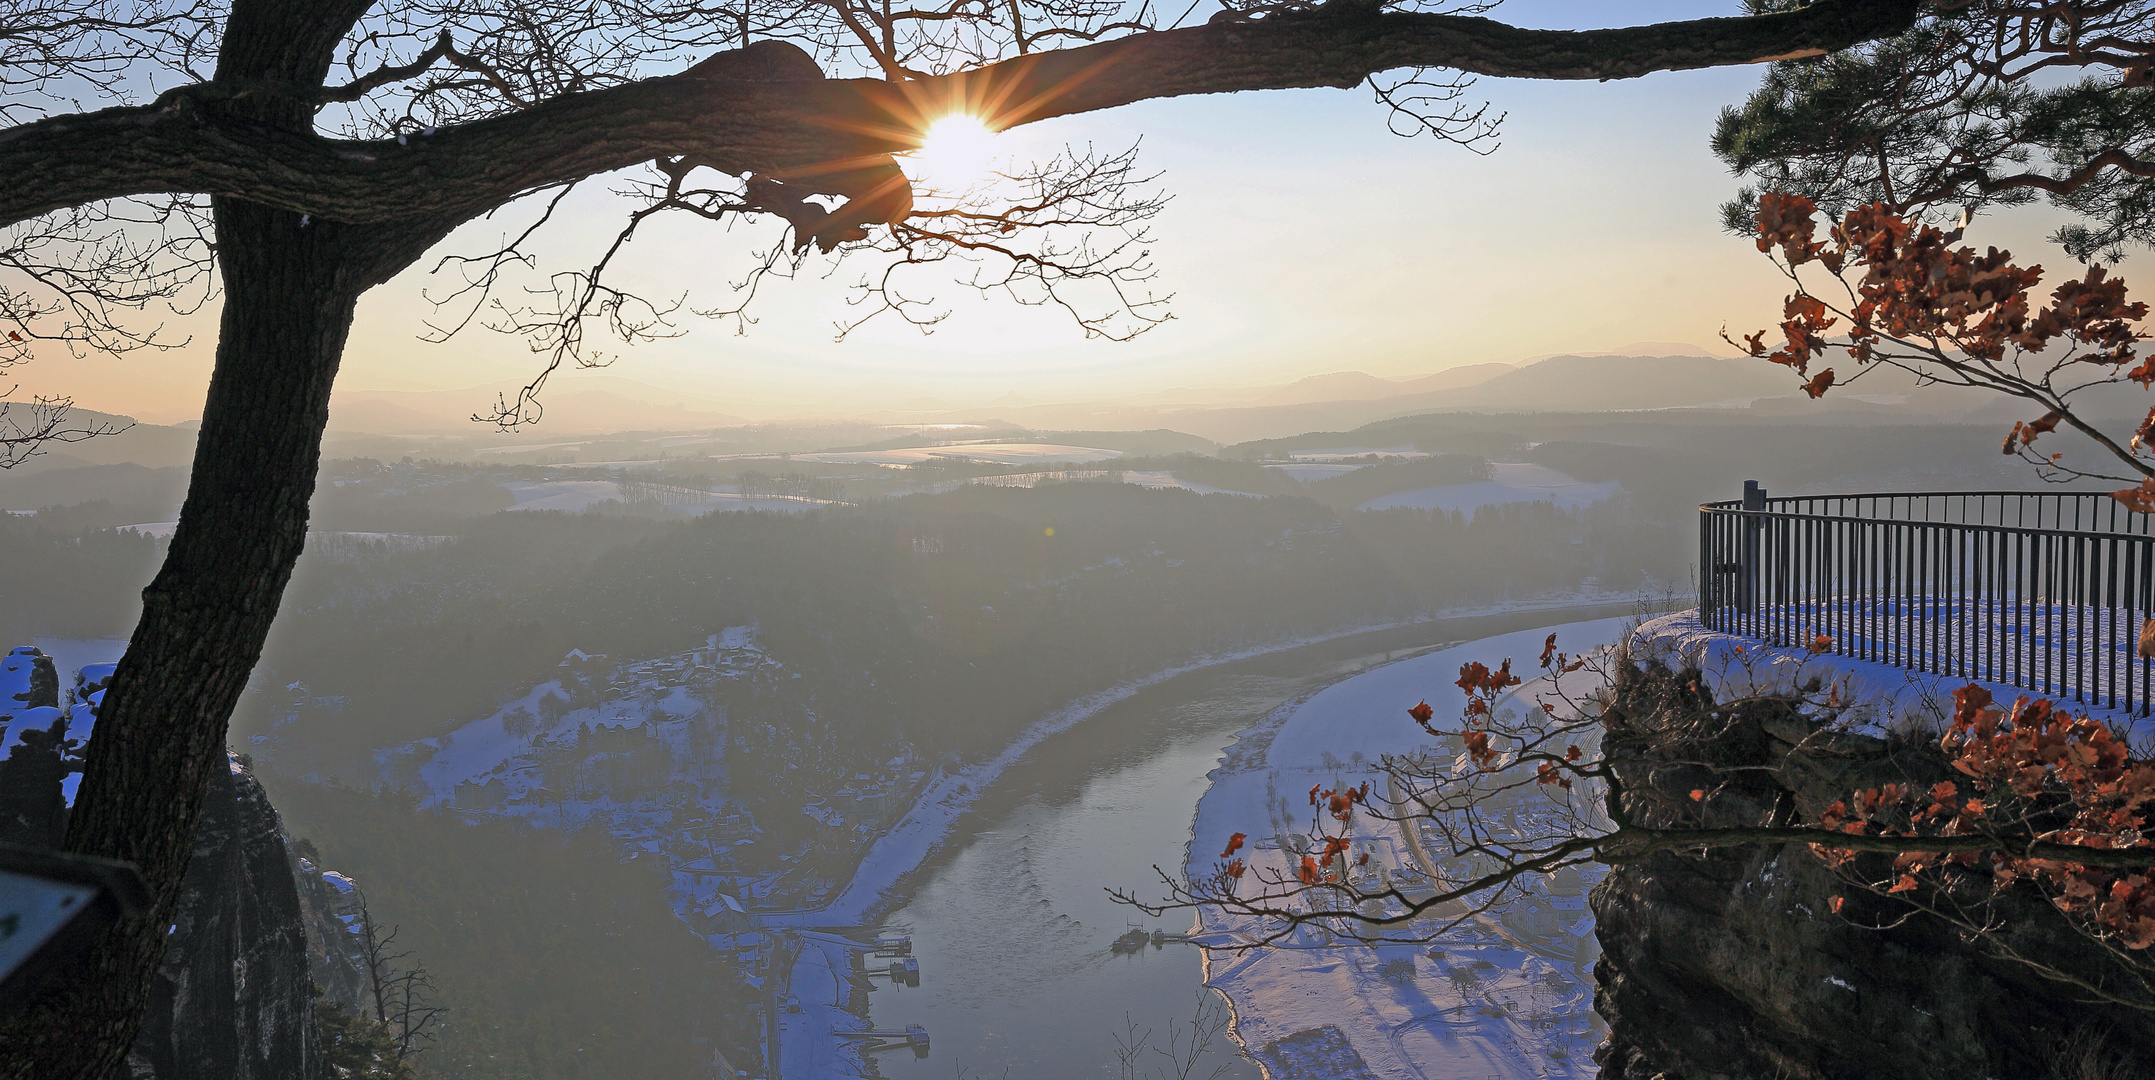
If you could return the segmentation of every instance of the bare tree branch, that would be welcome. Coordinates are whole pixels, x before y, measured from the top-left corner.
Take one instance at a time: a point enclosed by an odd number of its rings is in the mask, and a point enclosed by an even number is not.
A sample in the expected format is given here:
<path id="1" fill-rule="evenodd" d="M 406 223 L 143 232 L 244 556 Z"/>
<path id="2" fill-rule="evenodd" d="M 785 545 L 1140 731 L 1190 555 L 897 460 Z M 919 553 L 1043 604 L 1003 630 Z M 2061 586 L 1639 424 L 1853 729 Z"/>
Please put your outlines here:
<path id="1" fill-rule="evenodd" d="M 1601 80 L 1823 52 L 1906 26 L 1920 0 L 1826 0 L 1789 13 L 1582 32 L 1525 30 L 1476 17 L 1376 12 L 1337 1 L 1313 12 L 1136 35 L 1070 49 L 1034 52 L 964 72 L 909 81 L 715 79 L 689 73 L 565 95 L 511 114 L 440 129 L 431 136 L 406 140 L 336 140 L 262 127 L 204 100 L 200 85 L 170 91 L 156 103 L 46 119 L 0 131 L 0 167 L 17 180 L 0 193 L 0 224 L 103 198 L 171 192 L 226 194 L 327 219 L 357 223 L 420 215 L 466 219 L 536 188 L 664 157 L 689 156 L 729 174 L 764 173 L 815 181 L 850 162 L 915 149 L 927 119 L 958 103 L 984 103 L 992 126 L 1002 128 L 1154 98 L 1258 89 L 1355 85 L 1375 72 L 1429 65 L 1504 77 Z"/>

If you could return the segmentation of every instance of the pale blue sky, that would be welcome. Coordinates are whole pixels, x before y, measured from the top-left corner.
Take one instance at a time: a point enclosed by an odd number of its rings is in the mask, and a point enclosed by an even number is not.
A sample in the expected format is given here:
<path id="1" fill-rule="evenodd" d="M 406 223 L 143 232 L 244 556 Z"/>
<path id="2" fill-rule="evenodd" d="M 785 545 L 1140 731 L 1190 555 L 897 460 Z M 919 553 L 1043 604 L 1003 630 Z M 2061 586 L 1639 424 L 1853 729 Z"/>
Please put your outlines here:
<path id="1" fill-rule="evenodd" d="M 842 415 L 915 392 L 972 404 L 1013 392 L 1041 400 L 1084 399 L 1177 386 L 1257 384 L 1340 370 L 1411 376 L 1465 363 L 1605 349 L 1640 340 L 1712 342 L 1715 330 L 1769 326 L 1786 289 L 1751 245 L 1718 229 L 1717 207 L 1737 186 L 1705 147 L 1715 113 L 1756 85 L 1756 69 L 1719 69 L 1596 85 L 1484 79 L 1476 89 L 1508 114 L 1499 151 L 1485 158 L 1434 140 L 1393 137 L 1366 89 L 1255 93 L 1162 101 L 1032 126 L 1006 136 L 1021 155 L 1070 143 L 1116 147 L 1143 136 L 1142 160 L 1175 199 L 1154 230 L 1160 289 L 1175 293 L 1175 320 L 1128 345 L 1085 340 L 1062 315 L 1003 303 L 964 302 L 931 337 L 897 325 L 831 342 L 847 268 L 830 279 L 773 283 L 759 299 L 748 335 L 690 316 L 680 338 L 624 350 L 610 373 L 725 402 L 746 416 Z M 474 330 L 446 345 L 419 344 L 426 277 L 418 267 L 365 298 L 340 383 L 344 388 L 433 390 L 517 384 L 537 361 L 518 340 Z M 164 420 L 189 414 L 206 384 L 207 349 L 167 357 L 42 364 L 25 388 L 72 391 L 84 404 Z M 749 234 L 684 219 L 641 237 L 622 264 L 624 280 L 710 307 L 727 299 L 723 280 L 738 275 Z M 1584 27 L 1736 13 L 1735 0 L 1662 0 L 1628 3 L 1509 0 L 1493 16 L 1524 25 Z M 619 220 L 617 204 L 582 199 L 540 247 L 554 269 L 587 263 Z M 2040 240 L 2057 219 L 2044 209 L 1983 222 L 1969 237 L 2054 266 L 2068 261 Z M 517 217 L 467 227 L 449 247 L 478 251 Z M 954 284 L 940 294 L 961 302 L 968 293 Z"/>

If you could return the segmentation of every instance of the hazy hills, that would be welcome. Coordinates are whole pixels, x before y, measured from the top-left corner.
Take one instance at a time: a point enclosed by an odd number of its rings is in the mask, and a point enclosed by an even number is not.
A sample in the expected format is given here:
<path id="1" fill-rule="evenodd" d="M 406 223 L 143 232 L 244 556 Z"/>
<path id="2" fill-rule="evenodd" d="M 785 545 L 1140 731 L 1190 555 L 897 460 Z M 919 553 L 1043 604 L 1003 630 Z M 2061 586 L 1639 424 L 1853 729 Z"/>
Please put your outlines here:
<path id="1" fill-rule="evenodd" d="M 1726 360 L 1697 356 L 1560 356 L 1508 371 L 1456 391 L 1416 396 L 1411 403 L 1449 411 L 1608 411 L 1746 405 L 1759 398 L 1785 395 L 1793 391 L 1794 380 L 1783 370 L 1756 360 Z"/>
<path id="2" fill-rule="evenodd" d="M 1484 363 L 1459 366 L 1421 376 L 1389 378 L 1351 370 L 1311 376 L 1281 385 L 1189 387 L 1080 400 L 1042 401 L 1012 393 L 970 404 L 908 393 L 902 388 L 834 387 L 827 416 L 786 420 L 785 425 L 962 423 L 1041 430 L 1138 430 L 1172 428 L 1222 442 L 1287 435 L 1313 428 L 1353 426 L 1401 413 L 1434 409 L 1578 409 L 1679 407 L 1730 398 L 1788 392 L 1784 387 L 1761 388 L 1762 379 L 1726 378 L 1706 349 L 1681 343 L 1643 342 L 1588 357 L 1539 358 L 1524 364 Z M 481 387 L 441 391 L 339 390 L 332 402 L 331 430 L 347 434 L 464 438 L 485 435 L 502 444 L 634 431 L 689 431 L 750 426 L 755 406 L 677 391 L 615 375 L 579 375 L 554 381 L 544 396 L 544 421 L 511 439 L 499 438 L 469 419 L 494 403 L 498 389 Z M 1692 363 L 1655 365 L 1651 357 L 1684 357 Z M 1559 361 L 1586 366 L 1561 373 L 1544 365 Z"/>
<path id="3" fill-rule="evenodd" d="M 1227 444 L 1315 430 L 1343 430 L 1394 417 L 1429 412 L 1591 412 L 1699 407 L 1742 407 L 1758 399 L 1795 393 L 1795 379 L 1759 360 L 1726 360 L 1701 355 L 1643 356 L 1606 355 L 1558 356 L 1522 366 L 1495 363 L 1466 366 L 1408 380 L 1383 379 L 1355 371 L 1309 377 L 1270 391 L 1252 403 L 1217 406 L 1113 403 L 1056 404 L 997 411 L 996 419 L 1016 426 L 1038 428 L 1166 427 Z"/>
<path id="4" fill-rule="evenodd" d="M 1087 401 L 1021 403 L 1011 394 L 986 407 L 921 409 L 900 405 L 859 415 L 752 424 L 719 402 L 612 375 L 584 376 L 551 386 L 542 423 L 507 434 L 469 419 L 493 400 L 491 390 L 342 392 L 333 401 L 327 457 L 412 458 L 513 464 L 622 462 L 674 457 L 781 454 L 1057 435 L 1054 441 L 1146 454 L 1213 451 L 1216 447 L 1323 432 L 1346 432 L 1395 419 L 1430 414 L 1603 414 L 1680 411 L 1799 424 L 2008 423 L 2019 416 L 2014 404 L 1976 391 L 1916 387 L 1902 374 L 1880 369 L 1816 402 L 1800 394 L 1794 374 L 1753 358 L 1725 359 L 1682 343 L 1641 342 L 1607 354 L 1554 356 L 1516 365 L 1486 362 L 1403 379 L 1342 370 L 1269 386 L 1182 388 Z M 184 472 L 196 441 L 194 425 L 149 425 L 82 411 L 81 418 L 128 427 L 120 434 L 50 447 L 46 454 L 0 476 L 0 505 L 23 508 L 102 498 L 129 504 L 173 502 L 184 481 L 177 476 L 88 468 L 128 464 Z"/>
<path id="5" fill-rule="evenodd" d="M 555 382 L 542 398 L 545 409 L 544 426 L 548 435 L 580 435 L 624 431 L 677 430 L 747 425 L 749 420 L 727 409 L 722 403 L 676 392 L 621 376 L 585 376 Z M 442 391 L 353 390 L 336 392 L 332 400 L 330 425 L 337 431 L 389 435 L 470 434 L 479 427 L 470 420 L 475 412 L 485 412 L 497 399 L 495 390 L 477 387 Z"/>
<path id="6" fill-rule="evenodd" d="M 1386 379 L 1356 371 L 1311 376 L 1269 391 L 1258 404 L 1269 406 L 1386 399 L 1437 392 L 1471 386 L 1515 370 L 1511 364 L 1485 363 L 1458 367 L 1414 379 Z"/>

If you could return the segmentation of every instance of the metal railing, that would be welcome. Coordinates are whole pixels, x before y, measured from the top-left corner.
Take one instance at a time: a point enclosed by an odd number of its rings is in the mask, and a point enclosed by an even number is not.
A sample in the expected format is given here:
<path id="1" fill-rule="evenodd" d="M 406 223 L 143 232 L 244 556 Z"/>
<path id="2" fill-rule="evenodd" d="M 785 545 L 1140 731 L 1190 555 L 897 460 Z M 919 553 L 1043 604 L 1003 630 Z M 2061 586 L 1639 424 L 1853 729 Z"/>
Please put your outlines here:
<path id="1" fill-rule="evenodd" d="M 2137 514 L 2102 493 L 1959 492 L 1834 495 L 1772 499 L 1754 482 L 1746 482 L 1745 499 L 1700 506 L 1700 614 L 1705 626 L 1787 648 L 1818 644 L 1834 654 L 1943 676 L 1990 681 L 2090 707 L 2148 715 L 2155 682 L 2155 660 L 2141 655 L 2140 630 L 2155 612 L 2155 515 Z"/>

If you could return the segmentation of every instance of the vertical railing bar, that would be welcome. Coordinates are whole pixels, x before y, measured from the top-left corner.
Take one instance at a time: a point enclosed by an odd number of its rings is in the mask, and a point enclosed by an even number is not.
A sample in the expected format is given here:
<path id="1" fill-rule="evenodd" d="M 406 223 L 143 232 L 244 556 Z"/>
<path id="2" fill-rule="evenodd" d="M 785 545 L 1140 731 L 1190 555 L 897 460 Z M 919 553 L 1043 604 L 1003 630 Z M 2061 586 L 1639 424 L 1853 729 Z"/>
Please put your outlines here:
<path id="1" fill-rule="evenodd" d="M 2097 538 L 2103 555 L 2099 565 L 2102 587 L 2101 604 L 2098 610 L 2102 648 L 2100 665 L 2097 673 L 2103 684 L 2103 707 L 2114 710 L 2119 706 L 2117 648 L 2120 638 L 2116 621 L 2116 594 L 2119 547 L 2116 536 Z M 2113 512 L 2110 524 L 2115 526 L 2115 516 Z"/>

